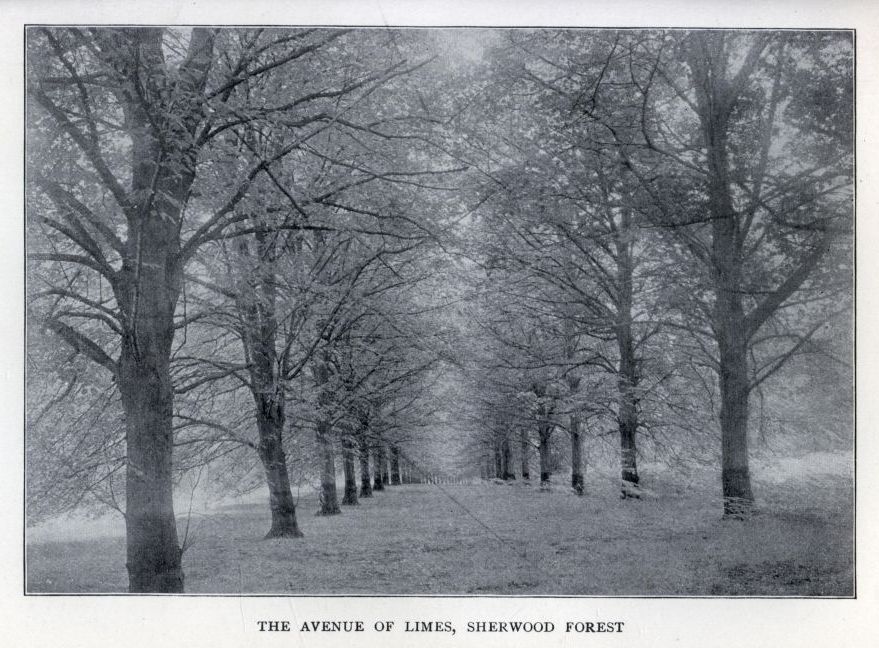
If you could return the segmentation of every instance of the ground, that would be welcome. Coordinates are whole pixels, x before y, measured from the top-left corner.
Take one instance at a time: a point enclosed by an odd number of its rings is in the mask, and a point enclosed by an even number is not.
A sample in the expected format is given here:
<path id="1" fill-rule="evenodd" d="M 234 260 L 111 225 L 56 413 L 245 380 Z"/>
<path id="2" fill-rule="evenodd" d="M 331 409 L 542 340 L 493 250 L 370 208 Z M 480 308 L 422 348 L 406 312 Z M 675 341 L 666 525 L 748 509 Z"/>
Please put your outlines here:
<path id="1" fill-rule="evenodd" d="M 747 521 L 723 520 L 717 482 L 710 470 L 685 479 L 671 471 L 647 467 L 643 471 L 646 490 L 641 500 L 619 500 L 612 471 L 588 473 L 585 497 L 573 495 L 561 474 L 547 493 L 532 485 L 479 482 L 455 485 L 411 485 L 391 487 L 334 517 L 316 516 L 317 498 L 303 497 L 298 508 L 304 539 L 261 539 L 270 526 L 267 505 L 260 496 L 226 504 L 190 519 L 190 545 L 183 556 L 187 593 L 375 594 L 646 595 L 852 596 L 852 485 L 845 456 L 812 459 L 817 469 L 776 462 L 754 470 L 759 512 Z M 106 523 L 79 528 L 69 523 L 30 531 L 27 547 L 27 583 L 30 592 L 125 592 L 125 548 L 120 526 Z"/>

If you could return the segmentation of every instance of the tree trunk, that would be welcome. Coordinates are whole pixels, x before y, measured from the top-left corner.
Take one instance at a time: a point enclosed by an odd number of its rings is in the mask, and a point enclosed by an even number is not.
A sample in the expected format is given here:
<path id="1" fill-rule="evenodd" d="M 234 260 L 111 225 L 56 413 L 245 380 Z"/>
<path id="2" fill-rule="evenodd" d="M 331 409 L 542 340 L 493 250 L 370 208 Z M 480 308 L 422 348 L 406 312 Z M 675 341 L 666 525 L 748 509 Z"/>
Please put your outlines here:
<path id="1" fill-rule="evenodd" d="M 530 461 L 530 446 L 527 433 L 524 429 L 520 431 L 520 442 L 521 464 L 522 480 L 530 480 L 530 469 L 529 465 Z"/>
<path id="2" fill-rule="evenodd" d="M 741 334 L 736 331 L 727 331 L 728 337 L 734 338 L 720 348 L 721 374 L 720 381 L 721 403 L 720 419 L 722 442 L 722 488 L 725 516 L 738 518 L 745 517 L 750 513 L 754 500 L 750 481 L 748 447 L 748 380 L 745 351 L 741 348 L 735 348 Z"/>
<path id="3" fill-rule="evenodd" d="M 571 444 L 571 486 L 578 496 L 582 496 L 584 492 L 584 485 L 582 453 L 581 425 L 579 413 L 576 409 L 569 415 L 569 428 Z M 566 332 L 566 359 L 573 364 L 575 360 L 576 344 L 576 337 L 572 331 L 572 324 L 570 319 L 565 319 Z M 580 376 L 572 372 L 567 377 L 569 393 L 573 398 L 579 391 L 581 380 Z"/>
<path id="4" fill-rule="evenodd" d="M 711 41 L 703 40 L 702 54 L 695 54 L 689 63 L 696 79 L 696 92 L 708 166 L 708 193 L 711 216 L 711 267 L 715 298 L 713 318 L 715 337 L 719 353 L 719 378 L 721 397 L 720 421 L 722 441 L 722 487 L 725 516 L 744 517 L 750 513 L 753 503 L 749 471 L 747 436 L 749 385 L 747 366 L 748 335 L 749 327 L 742 302 L 743 284 L 742 248 L 744 240 L 732 198 L 728 151 L 728 125 L 736 95 L 729 93 L 730 83 L 726 78 L 726 62 Z M 704 53 L 710 53 L 709 60 L 704 59 Z"/>
<path id="5" fill-rule="evenodd" d="M 501 448 L 502 458 L 503 474 L 502 478 L 507 481 L 515 480 L 515 473 L 513 472 L 512 459 L 512 454 L 510 442 L 508 436 L 505 435 L 502 440 L 502 444 Z"/>
<path id="6" fill-rule="evenodd" d="M 620 436 L 621 458 L 621 498 L 639 498 L 638 488 L 639 480 L 637 465 L 636 435 L 638 427 L 638 408 L 637 388 L 639 380 L 633 337 L 632 309 L 633 289 L 633 268 L 630 214 L 624 210 L 616 242 L 619 294 L 616 335 L 619 355 L 618 376 L 618 423 Z"/>
<path id="7" fill-rule="evenodd" d="M 637 465 L 636 433 L 638 425 L 637 403 L 635 393 L 638 378 L 635 367 L 635 361 L 630 327 L 621 327 L 618 336 L 620 358 L 618 384 L 618 420 L 621 449 L 621 497 L 624 499 L 628 497 L 638 498 L 639 475 Z"/>
<path id="8" fill-rule="evenodd" d="M 279 419 L 277 409 L 273 415 L 258 407 L 258 427 L 260 436 L 259 453 L 264 469 L 270 496 L 271 528 L 264 538 L 283 537 L 297 538 L 303 535 L 298 528 L 295 503 L 292 495 L 285 454 L 282 443 L 283 413 Z"/>
<path id="9" fill-rule="evenodd" d="M 621 447 L 621 497 L 625 499 L 626 497 L 638 498 L 639 475 L 637 469 L 637 453 L 635 437 L 635 431 L 637 427 L 637 415 L 629 398 L 621 394 L 619 427 Z"/>
<path id="10" fill-rule="evenodd" d="M 580 421 L 578 415 L 571 415 L 570 422 L 571 446 L 571 460 L 572 472 L 571 483 L 572 487 L 577 494 L 582 496 L 584 492 L 584 480 L 582 464 L 582 442 L 580 428 Z"/>
<path id="11" fill-rule="evenodd" d="M 345 483 L 342 504 L 349 505 L 354 505 L 358 504 L 358 496 L 356 475 L 354 457 L 354 451 L 353 442 L 347 438 L 343 442 L 343 463 Z"/>
<path id="12" fill-rule="evenodd" d="M 184 582 L 175 516 L 173 511 L 172 458 L 173 441 L 172 422 L 173 395 L 169 370 L 169 355 L 151 346 L 163 336 L 142 329 L 137 332 L 141 349 L 139 354 L 124 340 L 120 362 L 119 383 L 126 420 L 127 465 L 126 478 L 126 544 L 129 591 L 133 593 L 159 592 L 164 593 L 183 592 Z"/>
<path id="13" fill-rule="evenodd" d="M 542 423 L 538 430 L 539 440 L 540 478 L 540 484 L 542 488 L 549 488 L 551 480 L 551 470 L 550 465 L 551 461 L 550 452 L 550 443 L 552 430 L 551 426 Z"/>
<path id="14" fill-rule="evenodd" d="M 391 457 L 391 473 L 390 477 L 392 485 L 401 485 L 400 465 L 399 448 L 396 444 L 390 447 Z"/>
<path id="15" fill-rule="evenodd" d="M 320 515 L 333 515 L 341 512 L 338 501 L 336 485 L 336 477 L 333 445 L 328 421 L 321 421 L 318 425 L 317 439 L 320 450 L 321 462 L 321 472 Z"/>
<path id="16" fill-rule="evenodd" d="M 236 305 L 244 326 L 240 333 L 246 357 L 250 357 L 249 369 L 252 396 L 255 404 L 259 441 L 258 452 L 263 465 L 270 496 L 271 527 L 265 537 L 302 537 L 298 527 L 283 445 L 283 433 L 285 421 L 285 398 L 283 379 L 280 375 L 276 347 L 277 324 L 276 311 L 276 281 L 274 268 L 269 260 L 273 255 L 273 239 L 263 226 L 256 226 L 253 236 L 255 247 L 252 255 L 246 237 L 240 237 L 237 242 L 241 261 L 255 264 L 254 272 L 248 271 L 236 295 Z"/>
<path id="17" fill-rule="evenodd" d="M 359 456 L 361 484 L 360 495 L 361 498 L 367 498 L 372 497 L 372 487 L 369 460 L 369 443 L 366 435 L 365 430 L 361 430 L 359 441 Z"/>
<path id="18" fill-rule="evenodd" d="M 130 592 L 183 592 L 184 582 L 173 504 L 172 464 L 173 452 L 173 389 L 170 371 L 170 358 L 175 329 L 173 317 L 182 281 L 182 272 L 176 257 L 179 247 L 176 225 L 180 207 L 168 203 L 184 189 L 162 184 L 162 189 L 168 192 L 167 199 L 158 196 L 135 230 L 139 254 L 124 259 L 121 274 L 126 280 L 117 286 L 115 296 L 130 321 L 122 337 L 119 365 L 119 387 L 126 419 L 127 468 L 126 475 L 126 545 Z M 134 190 L 147 190 L 147 177 L 156 174 L 155 160 L 160 158 L 156 141 L 142 134 L 134 139 Z M 187 188 L 192 181 L 180 180 Z"/>
<path id="19" fill-rule="evenodd" d="M 503 462 L 503 456 L 500 445 L 496 438 L 494 445 L 494 476 L 497 478 L 502 478 L 504 473 Z"/>
<path id="20" fill-rule="evenodd" d="M 381 477 L 382 483 L 384 487 L 390 485 L 389 461 L 388 452 L 386 452 L 386 448 L 383 446 L 382 450 Z"/>
<path id="21" fill-rule="evenodd" d="M 745 518 L 751 511 L 754 500 L 750 481 L 747 431 L 748 427 L 749 385 L 747 358 L 746 322 L 740 292 L 732 287 L 739 284 L 740 265 L 729 259 L 734 256 L 730 250 L 734 243 L 726 239 L 731 235 L 723 227 L 715 226 L 715 247 L 718 264 L 722 269 L 716 278 L 715 329 L 720 361 L 719 382 L 721 401 L 720 421 L 722 448 L 722 489 L 725 517 Z"/>
<path id="22" fill-rule="evenodd" d="M 379 438 L 373 453 L 374 482 L 373 491 L 384 491 L 384 484 L 382 472 L 382 466 L 385 462 L 384 451 L 384 445 Z"/>

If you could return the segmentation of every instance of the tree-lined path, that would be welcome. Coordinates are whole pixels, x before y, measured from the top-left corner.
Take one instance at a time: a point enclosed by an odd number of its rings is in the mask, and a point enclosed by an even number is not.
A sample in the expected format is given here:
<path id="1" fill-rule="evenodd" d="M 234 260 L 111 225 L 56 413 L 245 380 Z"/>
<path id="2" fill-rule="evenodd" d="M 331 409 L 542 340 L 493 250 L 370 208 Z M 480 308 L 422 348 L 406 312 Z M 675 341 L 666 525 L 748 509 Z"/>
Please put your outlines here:
<path id="1" fill-rule="evenodd" d="M 850 591 L 852 396 L 853 54 L 850 32 L 64 27 L 27 30 L 27 517 L 36 528 L 29 546 L 28 587 L 37 590 L 381 592 L 697 593 L 845 593 Z M 122 515 L 125 541 L 52 544 L 38 531 L 81 511 Z M 194 500 L 237 502 L 230 510 L 193 507 Z M 639 582 L 632 557 L 654 565 Z M 473 567 L 455 583 L 453 561 Z M 216 561 L 239 564 L 238 581 Z"/>

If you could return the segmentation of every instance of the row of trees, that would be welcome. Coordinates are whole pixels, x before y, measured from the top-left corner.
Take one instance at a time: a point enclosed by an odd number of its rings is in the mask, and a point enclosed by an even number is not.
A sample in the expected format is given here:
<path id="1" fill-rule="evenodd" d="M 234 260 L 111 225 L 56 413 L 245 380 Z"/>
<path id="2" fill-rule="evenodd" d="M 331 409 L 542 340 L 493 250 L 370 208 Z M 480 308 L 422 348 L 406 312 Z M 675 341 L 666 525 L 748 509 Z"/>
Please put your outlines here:
<path id="1" fill-rule="evenodd" d="M 825 354 L 834 336 L 848 337 L 851 292 L 852 116 L 851 37 L 841 33 L 792 33 L 516 31 L 495 38 L 485 92 L 492 107 L 461 127 L 469 133 L 461 152 L 478 170 L 479 205 L 470 257 L 481 270 L 469 318 L 485 352 L 476 363 L 486 412 L 494 413 L 493 428 L 476 433 L 504 464 L 511 440 L 518 437 L 524 458 L 533 444 L 539 449 L 542 482 L 549 478 L 550 439 L 554 429 L 568 433 L 573 487 L 582 493 L 581 444 L 585 420 L 602 435 L 611 424 L 618 429 L 622 497 L 638 494 L 637 439 L 676 434 L 675 444 L 693 444 L 719 421 L 725 515 L 746 516 L 754 500 L 749 472 L 748 434 L 751 398 L 798 353 Z M 848 369 L 841 370 L 841 390 L 848 391 Z"/>
<path id="2" fill-rule="evenodd" d="M 425 190 L 444 192 L 443 180 L 458 169 L 413 143 L 432 118 L 410 81 L 428 60 L 421 44 L 381 31 L 237 29 L 30 29 L 28 35 L 28 247 L 32 268 L 29 284 L 31 331 L 31 412 L 50 393 L 49 405 L 65 404 L 76 417 L 84 401 L 68 398 L 87 377 L 90 391 L 109 393 L 95 433 L 83 435 L 81 419 L 66 427 L 38 414 L 29 420 L 29 491 L 36 511 L 61 511 L 90 493 L 125 513 L 130 591 L 182 591 L 183 577 L 172 490 L 178 474 L 222 457 L 231 467 L 242 453 L 258 454 L 270 495 L 271 536 L 299 536 L 285 448 L 290 430 L 312 430 L 318 447 L 322 513 L 338 513 L 335 447 L 341 447 L 346 478 L 345 500 L 354 502 L 354 458 L 359 451 L 364 495 L 369 495 L 369 455 L 382 467 L 389 447 L 392 478 L 399 480 L 399 448 L 429 416 L 428 393 L 446 342 L 443 329 L 428 326 L 429 306 L 423 296 L 437 276 L 436 233 L 446 215 L 418 213 L 418 195 Z M 41 340 L 40 324 L 75 353 L 60 364 L 52 340 Z M 73 484 L 68 501 L 45 502 L 58 480 Z M 116 478 L 124 467 L 124 503 L 117 500 Z M 80 356 L 96 365 L 83 369 Z"/>
<path id="3" fill-rule="evenodd" d="M 557 465 L 552 439 L 568 435 L 573 488 L 583 493 L 583 444 L 587 434 L 618 438 L 622 497 L 639 495 L 638 445 L 646 438 L 680 450 L 704 443 L 719 423 L 725 514 L 747 516 L 753 500 L 748 467 L 750 404 L 797 355 L 834 354 L 827 343 L 847 330 L 850 294 L 852 43 L 848 33 L 489 30 L 474 32 L 306 29 L 34 28 L 27 38 L 28 412 L 27 464 L 29 515 L 49 515 L 91 499 L 125 513 L 130 591 L 182 591 L 184 578 L 172 499 L 180 475 L 219 461 L 223 489 L 259 476 L 270 492 L 271 536 L 300 536 L 291 482 L 305 474 L 319 480 L 322 513 L 338 512 L 337 468 L 346 476 L 342 501 L 356 501 L 358 463 L 363 497 L 390 462 L 434 451 L 453 455 L 454 430 L 468 430 L 466 464 L 509 478 L 517 454 L 527 475 L 533 447 L 544 483 Z M 291 459 L 309 458 L 291 478 Z"/>

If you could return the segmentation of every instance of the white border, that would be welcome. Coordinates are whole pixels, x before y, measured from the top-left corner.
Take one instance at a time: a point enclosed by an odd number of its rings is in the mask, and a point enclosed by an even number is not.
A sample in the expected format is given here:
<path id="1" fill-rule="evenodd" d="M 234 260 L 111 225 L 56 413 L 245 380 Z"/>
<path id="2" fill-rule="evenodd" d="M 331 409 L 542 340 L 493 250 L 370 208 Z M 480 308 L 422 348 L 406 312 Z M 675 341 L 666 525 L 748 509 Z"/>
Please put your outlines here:
<path id="1" fill-rule="evenodd" d="M 337 1 L 195 0 L 135 2 L 101 1 L 0 0 L 0 70 L 6 83 L 0 97 L 0 144 L 6 165 L 0 181 L 0 303 L 5 307 L 0 322 L 3 353 L 0 368 L 0 521 L 0 555 L 4 577 L 0 581 L 0 633 L 6 646 L 182 646 L 220 648 L 227 646 L 279 645 L 316 646 L 379 645 L 385 648 L 415 644 L 427 646 L 699 646 L 868 646 L 879 636 L 879 578 L 879 523 L 875 522 L 879 485 L 878 382 L 873 361 L 879 357 L 878 287 L 879 257 L 873 253 L 877 239 L 877 134 L 879 3 L 866 1 L 635 1 L 475 1 Z M 23 273 L 22 160 L 22 39 L 24 23 L 208 24 L 485 25 L 857 28 L 858 181 L 858 389 L 857 600 L 508 598 L 377 598 L 23 597 L 22 568 Z M 369 622 L 385 619 L 450 619 L 458 625 L 458 635 L 389 633 L 314 635 L 257 633 L 255 620 L 267 618 L 291 619 L 360 618 Z M 462 632 L 465 620 L 477 616 L 490 619 L 605 619 L 626 621 L 622 635 L 469 635 Z"/>

